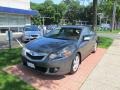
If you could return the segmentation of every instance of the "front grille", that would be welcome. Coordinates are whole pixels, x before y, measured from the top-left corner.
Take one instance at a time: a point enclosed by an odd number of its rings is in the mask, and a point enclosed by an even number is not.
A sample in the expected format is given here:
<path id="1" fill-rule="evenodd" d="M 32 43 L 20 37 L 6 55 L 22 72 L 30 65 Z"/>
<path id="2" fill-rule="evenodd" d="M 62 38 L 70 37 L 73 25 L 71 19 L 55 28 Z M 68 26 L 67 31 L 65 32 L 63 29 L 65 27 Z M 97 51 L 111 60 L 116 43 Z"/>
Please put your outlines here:
<path id="1" fill-rule="evenodd" d="M 34 62 L 35 68 L 35 70 L 39 71 L 43 73 L 47 72 L 47 69 L 49 68 L 45 67 L 37 66 Z M 23 65 L 28 67 L 27 62 L 29 60 L 24 57 L 22 57 L 23 63 Z M 33 69 L 33 68 L 32 67 L 32 69 Z"/>
<path id="2" fill-rule="evenodd" d="M 37 60 L 41 60 L 45 57 L 43 56 L 32 56 L 31 54 L 27 53 L 26 54 L 27 56 L 32 59 Z"/>
<path id="3" fill-rule="evenodd" d="M 36 66 L 36 70 L 37 70 L 43 73 L 47 72 L 47 68 L 45 67 Z"/>
<path id="4" fill-rule="evenodd" d="M 33 37 L 37 37 L 39 35 L 30 35 Z"/>

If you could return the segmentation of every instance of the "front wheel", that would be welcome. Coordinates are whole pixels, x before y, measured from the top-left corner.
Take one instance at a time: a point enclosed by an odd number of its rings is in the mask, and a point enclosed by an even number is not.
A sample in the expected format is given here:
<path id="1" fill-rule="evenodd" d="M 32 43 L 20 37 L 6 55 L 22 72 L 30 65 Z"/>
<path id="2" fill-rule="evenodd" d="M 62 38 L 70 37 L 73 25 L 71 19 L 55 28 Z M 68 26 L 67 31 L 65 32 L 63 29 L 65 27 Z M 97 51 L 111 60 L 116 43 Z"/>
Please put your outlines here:
<path id="1" fill-rule="evenodd" d="M 80 56 L 81 55 L 77 54 L 72 63 L 70 73 L 71 74 L 75 73 L 78 69 L 80 64 Z"/>

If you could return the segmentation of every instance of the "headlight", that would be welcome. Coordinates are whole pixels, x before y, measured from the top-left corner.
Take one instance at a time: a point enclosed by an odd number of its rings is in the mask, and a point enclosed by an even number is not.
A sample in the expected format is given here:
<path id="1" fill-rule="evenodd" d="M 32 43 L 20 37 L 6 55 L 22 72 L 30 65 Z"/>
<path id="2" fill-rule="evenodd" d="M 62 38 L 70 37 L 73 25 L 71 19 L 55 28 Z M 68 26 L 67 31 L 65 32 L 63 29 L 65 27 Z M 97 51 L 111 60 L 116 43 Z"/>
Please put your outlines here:
<path id="1" fill-rule="evenodd" d="M 26 55 L 26 52 L 30 52 L 30 50 L 29 50 L 25 47 L 23 47 L 22 51 L 22 55 Z"/>
<path id="2" fill-rule="evenodd" d="M 58 55 L 54 53 L 50 55 L 49 58 L 52 59 L 56 58 Z"/>
<path id="3" fill-rule="evenodd" d="M 70 46 L 66 47 L 58 52 L 54 53 L 52 53 L 49 57 L 49 59 L 62 58 L 71 56 L 75 49 L 75 47 L 73 46 Z"/>

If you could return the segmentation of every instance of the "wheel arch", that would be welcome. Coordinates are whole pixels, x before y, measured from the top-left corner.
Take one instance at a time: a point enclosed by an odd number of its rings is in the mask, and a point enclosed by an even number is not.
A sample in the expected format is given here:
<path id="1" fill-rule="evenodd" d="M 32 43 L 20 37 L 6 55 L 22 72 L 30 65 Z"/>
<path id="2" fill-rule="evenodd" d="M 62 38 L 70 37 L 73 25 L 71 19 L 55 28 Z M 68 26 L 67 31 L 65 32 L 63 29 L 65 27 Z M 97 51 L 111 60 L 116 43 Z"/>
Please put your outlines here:
<path id="1" fill-rule="evenodd" d="M 81 52 L 76 52 L 79 54 L 80 60 L 80 64 L 82 60 L 80 59 L 82 59 Z"/>

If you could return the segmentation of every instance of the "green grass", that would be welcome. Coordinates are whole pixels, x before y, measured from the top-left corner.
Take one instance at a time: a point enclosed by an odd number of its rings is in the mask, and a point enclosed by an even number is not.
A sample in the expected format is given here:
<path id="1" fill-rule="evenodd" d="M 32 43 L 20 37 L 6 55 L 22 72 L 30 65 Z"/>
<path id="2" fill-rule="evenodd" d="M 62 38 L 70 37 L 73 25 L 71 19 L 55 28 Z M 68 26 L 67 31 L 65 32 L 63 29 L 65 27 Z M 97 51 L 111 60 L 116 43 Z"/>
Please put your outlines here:
<path id="1" fill-rule="evenodd" d="M 120 28 L 119 30 L 113 30 L 112 32 L 109 30 L 99 30 L 95 32 L 99 33 L 108 33 L 115 34 L 120 32 Z"/>
<path id="2" fill-rule="evenodd" d="M 99 42 L 98 47 L 103 48 L 107 48 L 112 44 L 113 40 L 113 39 L 108 38 L 104 37 L 99 37 L 98 40 Z"/>
<path id="3" fill-rule="evenodd" d="M 0 53 L 0 90 L 36 90 L 29 85 L 24 82 L 17 77 L 14 76 L 6 73 L 7 72 L 2 71 L 2 69 L 8 66 L 13 65 L 20 63 L 20 57 L 21 49 L 20 48 L 18 49 L 4 50 L 3 49 Z"/>

